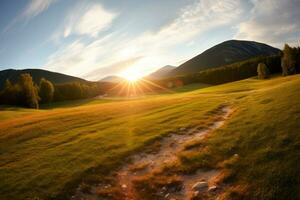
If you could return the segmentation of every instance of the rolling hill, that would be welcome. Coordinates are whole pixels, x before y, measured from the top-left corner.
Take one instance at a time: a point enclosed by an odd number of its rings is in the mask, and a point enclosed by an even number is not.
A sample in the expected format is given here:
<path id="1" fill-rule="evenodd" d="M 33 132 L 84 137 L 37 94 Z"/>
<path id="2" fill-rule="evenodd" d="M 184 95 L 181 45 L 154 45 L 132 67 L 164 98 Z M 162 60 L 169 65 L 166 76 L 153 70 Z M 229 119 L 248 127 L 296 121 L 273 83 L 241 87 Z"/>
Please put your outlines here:
<path id="1" fill-rule="evenodd" d="M 49 71 L 40 69 L 30 69 L 18 70 L 12 69 L 8 69 L 6 70 L 0 71 L 0 89 L 2 89 L 6 80 L 7 79 L 8 79 L 13 82 L 17 81 L 20 74 L 25 73 L 29 73 L 33 77 L 33 81 L 37 83 L 39 82 L 41 78 L 45 78 L 53 83 L 59 84 L 63 83 L 74 82 L 87 82 L 86 80 L 76 77 L 63 74 Z"/>
<path id="2" fill-rule="evenodd" d="M 190 74 L 194 73 L 210 68 L 218 67 L 249 59 L 254 57 L 276 55 L 281 51 L 278 49 L 270 46 L 266 44 L 261 43 L 252 41 L 230 40 L 219 44 L 207 50 L 177 67 L 168 74 L 170 76 L 174 76 Z"/>
<path id="3" fill-rule="evenodd" d="M 157 70 L 146 77 L 144 78 L 153 79 L 159 79 L 168 77 L 169 73 L 177 67 L 169 65 L 168 65 L 166 66 L 165 66 Z"/>
<path id="4" fill-rule="evenodd" d="M 105 82 L 116 83 L 123 82 L 126 80 L 124 78 L 117 76 L 109 76 L 105 77 L 98 82 Z"/>
<path id="5" fill-rule="evenodd" d="M 87 101 L 77 101 L 77 106 L 72 102 L 65 102 L 63 107 L 53 103 L 51 109 L 42 110 L 22 109 L 2 109 L 0 117 L 0 199 L 71 199 L 79 184 L 83 182 L 82 187 L 90 195 L 94 185 L 100 185 L 102 190 L 97 190 L 98 199 L 104 199 L 108 196 L 112 199 L 121 199 L 120 192 L 124 191 L 118 184 L 115 172 L 124 164 L 128 162 L 128 156 L 133 155 L 143 149 L 147 152 L 157 152 L 162 139 L 188 127 L 197 127 L 201 130 L 219 118 L 215 109 L 225 103 L 233 109 L 233 113 L 224 126 L 214 132 L 203 140 L 197 140 L 187 145 L 185 149 L 177 154 L 179 160 L 172 165 L 163 168 L 168 175 L 160 174 L 143 179 L 144 188 L 152 190 L 140 190 L 143 199 L 153 199 L 150 194 L 160 194 L 156 187 L 147 187 L 154 178 L 160 178 L 158 183 L 152 184 L 160 189 L 166 185 L 168 189 L 174 173 L 192 175 L 201 168 L 221 170 L 220 185 L 225 185 L 223 194 L 236 199 L 262 199 L 266 200 L 277 199 L 299 199 L 299 181 L 300 177 L 299 162 L 299 154 L 300 138 L 299 134 L 300 106 L 298 98 L 300 94 L 300 75 L 284 77 L 276 77 L 265 80 L 259 80 L 254 78 L 182 93 L 174 93 L 154 96 L 133 100 L 109 100 L 95 99 Z M 134 170 L 145 169 L 141 167 Z"/>

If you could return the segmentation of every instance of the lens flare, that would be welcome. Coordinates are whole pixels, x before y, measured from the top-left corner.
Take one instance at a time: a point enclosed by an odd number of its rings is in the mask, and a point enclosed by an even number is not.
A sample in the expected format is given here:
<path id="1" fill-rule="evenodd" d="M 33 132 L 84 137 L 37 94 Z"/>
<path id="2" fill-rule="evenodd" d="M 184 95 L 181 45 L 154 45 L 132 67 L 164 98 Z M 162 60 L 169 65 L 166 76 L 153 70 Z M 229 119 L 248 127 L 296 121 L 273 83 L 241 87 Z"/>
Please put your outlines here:
<path id="1" fill-rule="evenodd" d="M 142 78 L 142 75 L 137 71 L 133 69 L 129 69 L 121 73 L 121 76 L 130 82 L 134 82 L 137 81 Z"/>

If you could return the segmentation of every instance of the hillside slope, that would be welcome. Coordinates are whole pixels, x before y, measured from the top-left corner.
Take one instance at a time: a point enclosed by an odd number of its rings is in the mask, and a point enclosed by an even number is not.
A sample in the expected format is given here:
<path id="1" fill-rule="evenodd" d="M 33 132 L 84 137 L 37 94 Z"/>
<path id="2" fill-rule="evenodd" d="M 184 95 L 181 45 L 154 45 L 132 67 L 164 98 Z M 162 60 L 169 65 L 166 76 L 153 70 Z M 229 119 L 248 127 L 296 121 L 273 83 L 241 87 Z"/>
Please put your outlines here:
<path id="1" fill-rule="evenodd" d="M 168 77 L 169 73 L 177 67 L 175 67 L 170 65 L 166 65 L 168 66 L 165 66 L 161 68 L 150 74 L 146 77 L 144 78 L 151 79 L 160 79 Z"/>
<path id="2" fill-rule="evenodd" d="M 194 143 L 191 148 L 179 155 L 180 159 L 176 166 L 170 166 L 169 174 L 174 172 L 191 173 L 202 167 L 224 169 L 225 197 L 220 199 L 255 199 L 260 200 L 283 199 L 300 199 L 300 181 L 299 156 L 300 138 L 299 134 L 300 106 L 299 102 L 300 90 L 300 75 L 284 77 L 278 77 L 266 80 L 260 80 L 253 78 L 222 85 L 209 87 L 191 92 L 152 96 L 143 99 L 114 101 L 93 100 L 83 103 L 79 106 L 72 106 L 68 108 L 53 108 L 49 110 L 23 110 L 9 109 L 0 111 L 7 116 L 0 121 L 0 199 L 69 199 L 81 181 L 85 181 L 85 191 L 89 191 L 88 183 L 94 184 L 103 181 L 108 181 L 111 187 L 98 192 L 107 196 L 117 199 L 123 199 L 117 196 L 119 188 L 113 181 L 115 177 L 114 170 L 119 169 L 126 160 L 128 156 L 142 150 L 150 152 L 157 149 L 149 145 L 160 140 L 164 136 L 177 131 L 184 127 L 205 127 L 210 125 L 216 118 L 214 113 L 216 108 L 225 103 L 232 107 L 235 111 L 225 125 L 207 138 L 205 142 Z"/>
<path id="3" fill-rule="evenodd" d="M 123 78 L 118 76 L 109 76 L 105 77 L 98 81 L 101 82 L 106 82 L 117 83 L 127 81 Z"/>
<path id="4" fill-rule="evenodd" d="M 29 73 L 33 77 L 33 81 L 36 83 L 38 83 L 39 82 L 41 78 L 45 78 L 50 81 L 57 84 L 63 83 L 74 82 L 87 82 L 86 80 L 76 77 L 63 74 L 49 71 L 40 69 L 30 69 L 18 70 L 12 69 L 8 69 L 6 70 L 0 71 L 0 89 L 2 89 L 6 80 L 7 79 L 8 79 L 13 82 L 15 82 L 17 81 L 20 74 L 25 73 Z"/>
<path id="5" fill-rule="evenodd" d="M 170 76 L 182 75 L 194 73 L 198 72 L 205 69 L 221 66 L 249 59 L 255 57 L 262 56 L 266 56 L 278 54 L 280 50 L 265 44 L 252 41 L 230 40 L 219 44 L 205 51 L 199 55 L 189 60 L 170 72 Z"/>

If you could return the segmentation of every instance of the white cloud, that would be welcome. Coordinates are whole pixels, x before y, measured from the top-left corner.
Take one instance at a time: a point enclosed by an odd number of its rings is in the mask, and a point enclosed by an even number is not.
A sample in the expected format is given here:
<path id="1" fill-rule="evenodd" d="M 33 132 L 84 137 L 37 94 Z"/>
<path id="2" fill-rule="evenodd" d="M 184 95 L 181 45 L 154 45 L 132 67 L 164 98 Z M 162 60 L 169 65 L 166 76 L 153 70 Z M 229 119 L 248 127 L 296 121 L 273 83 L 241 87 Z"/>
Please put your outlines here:
<path id="1" fill-rule="evenodd" d="M 3 33 L 7 32 L 10 29 L 17 23 L 23 20 L 27 20 L 27 21 L 34 17 L 38 16 L 38 15 L 47 10 L 50 6 L 50 5 L 54 3 L 59 0 L 30 0 L 29 2 L 20 14 L 13 19 L 3 30 Z"/>
<path id="2" fill-rule="evenodd" d="M 120 74 L 124 68 L 118 66 L 126 63 L 126 68 L 133 68 L 141 73 L 148 73 L 163 65 L 177 63 L 187 57 L 175 56 L 172 48 L 177 45 L 189 42 L 204 33 L 214 28 L 226 25 L 230 26 L 233 22 L 238 21 L 243 13 L 242 1 L 230 0 L 217 0 L 213 2 L 209 0 L 196 1 L 193 5 L 190 5 L 180 11 L 176 19 L 156 32 L 145 32 L 133 38 L 122 37 L 122 34 L 114 34 L 110 35 L 104 39 L 97 39 L 88 43 L 77 41 L 72 44 L 65 47 L 61 50 L 50 57 L 46 67 L 53 70 L 80 76 L 94 72 L 89 78 L 97 80 L 106 75 L 106 72 Z M 71 16 L 72 23 L 64 29 L 64 35 L 67 36 L 74 33 L 84 35 L 89 35 L 94 37 L 104 28 L 109 26 L 113 19 L 114 14 L 101 14 L 98 16 L 110 16 L 108 20 L 102 22 L 98 26 L 99 17 L 92 17 L 95 13 L 95 7 L 90 7 L 86 13 L 75 23 L 76 16 Z M 113 66 L 113 70 L 107 70 L 107 66 Z M 90 28 L 84 29 L 85 26 Z M 87 19 L 92 19 L 91 22 Z"/>
<path id="3" fill-rule="evenodd" d="M 38 15 L 44 11 L 47 10 L 49 6 L 57 0 L 31 0 L 26 7 L 22 13 L 22 16 L 28 18 L 34 17 Z"/>
<path id="4" fill-rule="evenodd" d="M 180 16 L 170 24 L 164 27 L 156 33 L 147 33 L 143 35 L 140 39 L 142 44 L 143 42 L 151 44 L 160 44 L 160 46 L 165 46 L 172 45 L 188 41 L 201 34 L 207 32 L 213 28 L 231 23 L 235 21 L 239 20 L 239 16 L 243 13 L 242 2 L 238 0 L 237 1 L 231 0 L 217 0 L 215 1 L 204 0 L 198 1 L 195 4 L 188 6 L 182 10 Z"/>
<path id="5" fill-rule="evenodd" d="M 106 10 L 99 4 L 94 4 L 86 6 L 85 7 L 84 5 L 85 9 L 82 9 L 82 4 L 79 5 L 81 6 L 78 6 L 73 10 L 72 11 L 68 17 L 67 22 L 64 28 L 63 37 L 67 37 L 72 34 L 83 35 L 87 35 L 92 37 L 96 37 L 100 32 L 105 30 L 110 27 L 111 24 L 115 18 L 116 18 L 117 14 Z"/>
<path id="6" fill-rule="evenodd" d="M 82 76 L 87 73 L 98 68 L 100 64 L 104 66 L 113 64 L 117 58 L 109 52 L 108 53 L 107 49 L 114 51 L 116 51 L 117 44 L 111 42 L 110 40 L 114 34 L 110 34 L 103 38 L 93 41 L 89 43 L 86 43 L 80 40 L 77 40 L 68 45 L 63 47 L 49 57 L 47 62 L 44 67 L 50 70 L 61 72 L 77 76 Z"/>
<path id="7" fill-rule="evenodd" d="M 256 40 L 268 43 L 280 47 L 286 42 L 292 44 L 299 44 L 300 28 L 300 24 L 299 20 L 300 16 L 300 1 L 296 0 L 284 0 L 286 1 L 278 0 L 254 0 L 253 3 L 254 5 L 252 10 L 250 19 L 240 24 L 238 32 L 236 36 L 239 39 Z"/>

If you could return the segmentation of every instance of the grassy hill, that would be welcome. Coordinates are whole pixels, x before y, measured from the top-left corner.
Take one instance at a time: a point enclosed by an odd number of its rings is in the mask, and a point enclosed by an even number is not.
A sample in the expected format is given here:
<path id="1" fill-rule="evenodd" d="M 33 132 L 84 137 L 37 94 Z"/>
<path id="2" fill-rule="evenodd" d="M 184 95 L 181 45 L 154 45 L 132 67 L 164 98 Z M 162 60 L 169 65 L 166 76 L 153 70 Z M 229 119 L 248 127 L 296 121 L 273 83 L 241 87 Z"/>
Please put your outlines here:
<path id="1" fill-rule="evenodd" d="M 151 79 L 162 79 L 168 77 L 169 77 L 169 73 L 176 68 L 176 67 L 169 65 L 165 65 L 167 66 L 162 67 L 150 74 L 146 77 L 144 78 Z"/>
<path id="2" fill-rule="evenodd" d="M 45 78 L 53 83 L 57 84 L 75 82 L 87 82 L 86 80 L 76 77 L 63 74 L 49 71 L 40 69 L 30 69 L 18 70 L 12 69 L 8 69 L 6 70 L 0 71 L 0 89 L 2 89 L 6 80 L 7 79 L 8 79 L 13 82 L 16 82 L 18 79 L 20 74 L 24 73 L 28 73 L 32 75 L 33 81 L 38 84 L 41 78 Z"/>
<path id="3" fill-rule="evenodd" d="M 117 83 L 126 81 L 127 80 L 123 78 L 118 76 L 108 76 L 106 77 L 102 78 L 104 79 L 99 80 L 99 82 L 108 82 Z"/>
<path id="4" fill-rule="evenodd" d="M 278 49 L 262 43 L 252 41 L 234 40 L 230 40 L 219 44 L 209 49 L 189 60 L 182 64 L 178 67 L 170 72 L 168 76 L 174 76 L 190 74 L 196 73 L 203 70 L 217 67 L 227 65 L 238 62 L 246 60 L 252 58 L 262 56 L 267 56 L 276 55 L 281 51 Z"/>
<path id="5" fill-rule="evenodd" d="M 193 171 L 200 167 L 221 169 L 225 175 L 223 181 L 227 188 L 222 199 L 300 199 L 300 168 L 300 138 L 299 134 L 300 128 L 300 75 L 286 77 L 277 77 L 267 80 L 259 80 L 252 78 L 236 82 L 181 93 L 157 95 L 147 98 L 132 100 L 93 100 L 81 102 L 77 105 L 54 107 L 37 111 L 24 109 L 2 108 L 0 122 L 0 199 L 24 199 L 29 198 L 52 199 L 64 199 L 71 194 L 81 181 L 94 182 L 108 176 L 125 162 L 127 156 L 148 148 L 152 148 L 153 143 L 166 135 L 183 127 L 192 127 L 200 124 L 204 127 L 212 123 L 214 110 L 225 103 L 234 108 L 235 112 L 223 127 L 219 129 L 204 141 L 199 142 L 195 141 L 194 146 L 204 146 L 206 150 L 202 151 L 197 148 L 193 151 L 182 152 L 180 163 L 172 168 L 179 171 Z M 113 189 L 111 193 L 118 194 Z"/>

